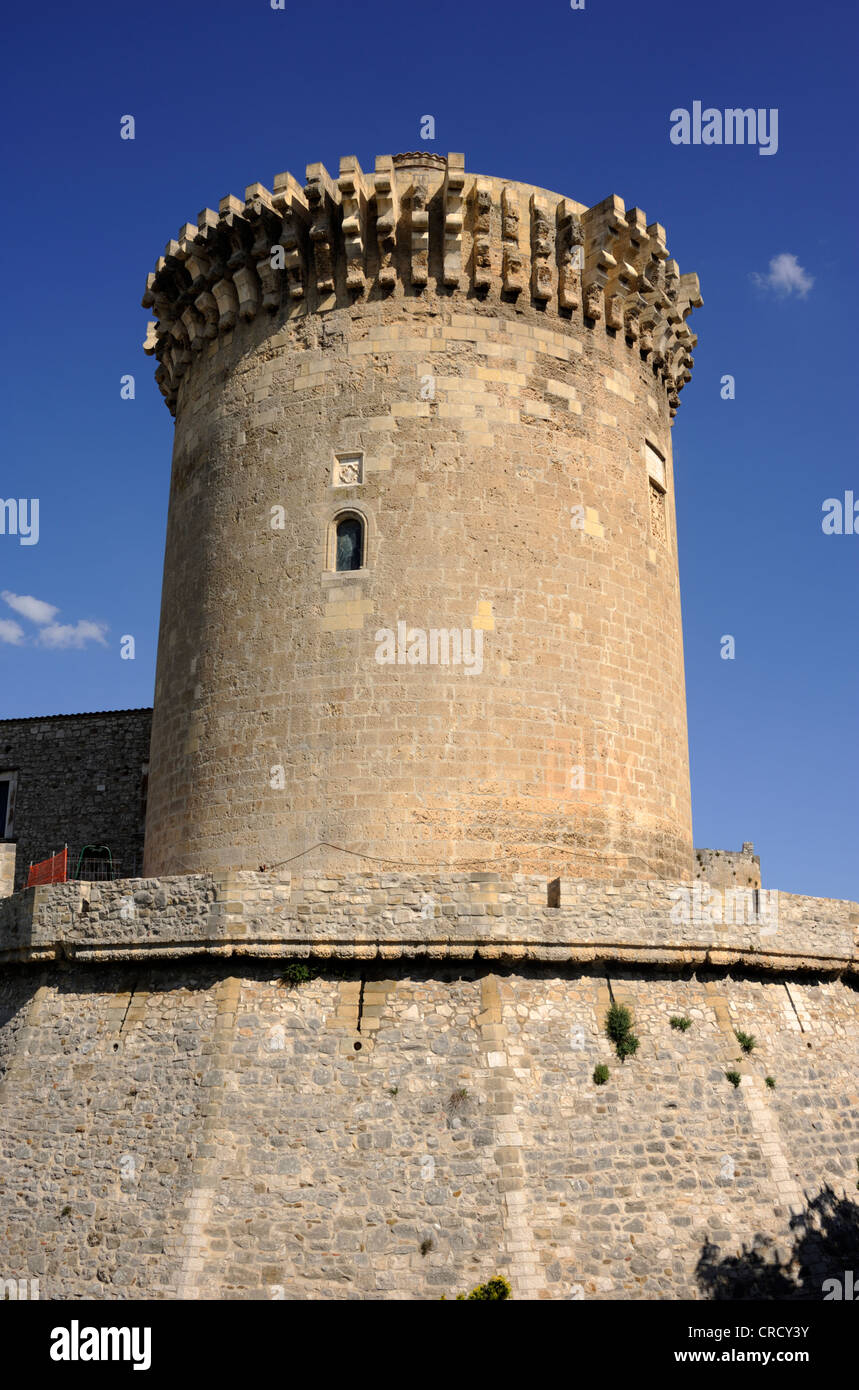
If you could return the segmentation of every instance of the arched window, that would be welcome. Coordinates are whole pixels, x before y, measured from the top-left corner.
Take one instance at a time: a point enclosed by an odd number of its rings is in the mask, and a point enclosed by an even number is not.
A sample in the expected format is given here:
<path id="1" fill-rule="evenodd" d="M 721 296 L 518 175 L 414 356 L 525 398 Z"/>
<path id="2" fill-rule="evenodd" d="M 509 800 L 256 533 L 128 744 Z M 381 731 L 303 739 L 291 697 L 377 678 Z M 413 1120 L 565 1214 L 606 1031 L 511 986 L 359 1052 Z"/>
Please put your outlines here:
<path id="1" fill-rule="evenodd" d="M 335 543 L 335 569 L 339 572 L 359 570 L 363 567 L 364 553 L 364 525 L 362 519 L 353 513 L 342 517 L 336 522 Z"/>

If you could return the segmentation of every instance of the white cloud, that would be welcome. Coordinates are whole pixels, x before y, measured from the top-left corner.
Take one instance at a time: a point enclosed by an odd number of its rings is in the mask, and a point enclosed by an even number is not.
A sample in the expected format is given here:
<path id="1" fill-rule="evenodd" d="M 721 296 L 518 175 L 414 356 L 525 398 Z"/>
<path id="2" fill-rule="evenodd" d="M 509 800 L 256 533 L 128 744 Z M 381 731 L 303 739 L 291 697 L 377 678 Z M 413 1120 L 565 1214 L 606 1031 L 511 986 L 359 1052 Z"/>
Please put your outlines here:
<path id="1" fill-rule="evenodd" d="M 8 619 L 0 619 L 0 641 L 14 645 L 21 645 L 24 640 L 24 633 L 22 628 L 16 621 Z"/>
<path id="2" fill-rule="evenodd" d="M 17 595 L 10 591 L 2 591 L 2 598 L 12 609 L 25 617 L 38 624 L 49 623 L 59 611 L 57 607 L 31 596 Z"/>
<path id="3" fill-rule="evenodd" d="M 5 589 L 0 596 L 12 609 L 39 626 L 39 630 L 34 639 L 35 644 L 54 649 L 81 649 L 89 642 L 96 642 L 106 646 L 105 634 L 109 628 L 106 623 L 98 621 L 80 620 L 75 624 L 61 624 L 53 621 L 61 609 L 49 603 L 31 596 L 19 595 Z M 10 619 L 0 619 L 0 641 L 18 645 L 26 644 L 29 640 L 19 623 Z"/>
<path id="4" fill-rule="evenodd" d="M 814 277 L 810 276 L 800 265 L 796 256 L 788 253 L 781 253 L 770 260 L 768 274 L 764 275 L 754 271 L 751 277 L 755 284 L 762 289 L 771 290 L 781 297 L 785 297 L 795 293 L 800 297 L 805 297 L 814 285 Z"/>
<path id="5" fill-rule="evenodd" d="M 94 641 L 106 646 L 105 635 L 108 626 L 104 623 L 79 620 L 75 625 L 51 623 L 41 628 L 37 640 L 40 645 L 55 649 L 83 648 L 88 641 Z"/>

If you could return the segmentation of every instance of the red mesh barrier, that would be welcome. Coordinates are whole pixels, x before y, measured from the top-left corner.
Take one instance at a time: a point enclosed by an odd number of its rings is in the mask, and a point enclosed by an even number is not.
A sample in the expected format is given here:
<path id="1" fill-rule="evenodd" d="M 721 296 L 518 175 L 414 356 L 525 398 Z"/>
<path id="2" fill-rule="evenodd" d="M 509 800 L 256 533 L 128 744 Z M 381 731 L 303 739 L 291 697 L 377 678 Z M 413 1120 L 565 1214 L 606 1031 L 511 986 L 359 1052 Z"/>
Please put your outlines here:
<path id="1" fill-rule="evenodd" d="M 64 850 L 36 864 L 30 866 L 26 887 L 41 885 L 67 882 L 67 874 L 68 850 L 64 847 Z"/>

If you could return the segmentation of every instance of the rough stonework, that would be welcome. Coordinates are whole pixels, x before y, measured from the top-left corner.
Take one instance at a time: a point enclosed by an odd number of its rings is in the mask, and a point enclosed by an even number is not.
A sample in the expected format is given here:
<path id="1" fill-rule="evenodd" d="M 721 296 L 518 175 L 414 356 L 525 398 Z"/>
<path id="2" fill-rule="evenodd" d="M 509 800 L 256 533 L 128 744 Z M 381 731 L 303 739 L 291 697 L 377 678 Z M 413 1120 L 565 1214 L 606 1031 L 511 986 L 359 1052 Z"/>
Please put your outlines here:
<path id="1" fill-rule="evenodd" d="M 695 849 L 696 878 L 705 880 L 712 885 L 722 888 L 733 887 L 749 887 L 758 890 L 761 886 L 760 858 L 754 854 L 754 845 L 750 842 L 745 842 L 740 851 L 732 851 L 701 849 Z"/>
<path id="2" fill-rule="evenodd" d="M 671 923 L 681 886 L 648 881 L 613 889 L 600 881 L 560 886 L 561 906 L 548 908 L 545 880 L 491 875 L 304 877 L 242 874 L 33 889 L 0 906 L 0 950 L 19 965 L 3 983 L 3 1247 L 7 1270 L 39 1277 L 43 1297 L 328 1298 L 438 1298 L 502 1272 L 518 1298 L 707 1297 L 706 1273 L 764 1232 L 789 1249 L 792 1217 L 827 1186 L 840 1197 L 853 1193 L 858 1142 L 859 1017 L 855 1009 L 859 905 L 779 895 L 778 925 L 754 920 L 731 926 Z M 631 1061 L 617 1062 L 603 1027 L 612 1000 L 631 1007 L 641 1049 Z M 754 1052 L 742 1055 L 735 1032 L 754 1035 Z M 591 1079 L 599 1061 L 612 1073 L 604 1088 Z M 687 1032 L 670 1027 L 676 1015 L 691 1020 Z"/>
<path id="3" fill-rule="evenodd" d="M 70 715 L 0 720 L 0 778 L 9 773 L 14 779 L 15 794 L 9 834 L 17 849 L 15 887 L 24 886 L 30 863 L 37 862 L 68 845 L 72 870 L 85 846 L 107 845 L 124 877 L 141 872 L 152 710 L 146 708 Z"/>
<path id="4" fill-rule="evenodd" d="M 685 321 L 700 292 L 668 256 L 663 228 L 612 196 L 591 209 L 540 189 L 465 172 L 462 155 L 379 158 L 374 175 L 344 159 L 339 179 L 310 164 L 303 185 L 285 173 L 205 212 L 165 248 L 143 300 L 159 316 L 149 340 L 176 424 L 156 688 L 145 873 L 257 868 L 320 845 L 312 865 L 343 873 L 358 867 L 342 850 L 425 869 L 513 863 L 523 871 L 616 878 L 685 877 L 692 871 L 691 813 L 670 427 L 677 392 L 689 374 L 693 337 Z M 359 568 L 336 571 L 333 529 L 347 513 L 359 517 L 365 536 Z M 480 648 L 480 663 L 431 658 L 434 630 Z M 396 658 L 381 663 L 379 633 L 397 635 Z"/>
<path id="5" fill-rule="evenodd" d="M 16 852 L 16 845 L 10 841 L 0 841 L 0 899 L 10 896 L 15 888 Z"/>
<path id="6" fill-rule="evenodd" d="M 814 1235 L 815 1214 L 854 1199 L 859 1157 L 859 904 L 764 889 L 755 849 L 693 851 L 670 426 L 695 341 L 684 323 L 699 289 L 667 256 L 664 228 L 612 197 L 592 208 L 537 188 L 466 172 L 463 155 L 380 157 L 372 174 L 347 157 L 335 179 L 319 164 L 224 200 L 169 243 L 146 287 L 158 381 L 176 418 L 143 876 L 12 890 L 15 843 L 0 845 L 0 1270 L 56 1299 L 440 1299 L 504 1275 L 516 1299 L 702 1299 L 749 1294 L 743 1271 L 776 1258 L 808 1299 L 844 1266 Z M 627 1006 L 638 1046 L 622 1061 L 606 1031 L 611 1005 Z M 116 802 L 117 825 L 140 806 L 129 783 Z"/>
<path id="7" fill-rule="evenodd" d="M 385 960 L 425 956 L 452 961 L 490 960 L 628 964 L 683 967 L 740 965 L 758 971 L 812 971 L 850 977 L 858 972 L 859 907 L 856 903 L 750 890 L 725 901 L 717 891 L 706 900 L 696 895 L 697 884 L 652 880 L 610 886 L 601 880 L 545 880 L 521 874 L 505 879 L 494 873 L 352 875 L 334 879 L 318 873 L 233 873 L 35 887 L 0 904 L 0 959 L 7 962 L 156 960 L 214 953 L 221 956 Z"/>

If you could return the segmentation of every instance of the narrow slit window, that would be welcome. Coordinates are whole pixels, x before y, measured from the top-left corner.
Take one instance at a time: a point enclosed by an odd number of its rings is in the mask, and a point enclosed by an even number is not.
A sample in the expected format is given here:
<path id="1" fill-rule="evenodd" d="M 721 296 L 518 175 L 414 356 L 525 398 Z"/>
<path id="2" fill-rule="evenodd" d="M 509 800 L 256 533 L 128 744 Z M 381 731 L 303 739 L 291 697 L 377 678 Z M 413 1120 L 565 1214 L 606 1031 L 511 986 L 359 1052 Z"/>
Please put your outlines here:
<path id="1" fill-rule="evenodd" d="M 0 839 L 11 837 L 13 833 L 15 792 L 17 783 L 17 773 L 0 774 Z"/>
<path id="2" fill-rule="evenodd" d="M 649 478 L 664 492 L 667 488 L 665 462 L 663 457 L 650 443 L 645 442 L 645 451 Z"/>
<path id="3" fill-rule="evenodd" d="M 651 532 L 652 538 L 657 547 L 665 549 L 668 545 L 668 531 L 666 509 L 666 497 L 667 483 L 665 459 L 649 442 L 645 440 L 645 452 L 648 476 Z"/>

